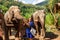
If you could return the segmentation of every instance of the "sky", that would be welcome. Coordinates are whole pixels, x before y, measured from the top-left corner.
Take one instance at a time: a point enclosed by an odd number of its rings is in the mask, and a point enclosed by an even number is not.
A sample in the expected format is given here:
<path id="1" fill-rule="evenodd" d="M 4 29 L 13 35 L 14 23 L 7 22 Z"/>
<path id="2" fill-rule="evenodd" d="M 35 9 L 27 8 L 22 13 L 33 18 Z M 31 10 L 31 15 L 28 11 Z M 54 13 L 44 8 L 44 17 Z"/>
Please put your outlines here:
<path id="1" fill-rule="evenodd" d="M 34 5 L 43 1 L 46 1 L 44 0 L 19 0 L 19 1 L 24 3 L 27 4 L 33 4 Z"/>

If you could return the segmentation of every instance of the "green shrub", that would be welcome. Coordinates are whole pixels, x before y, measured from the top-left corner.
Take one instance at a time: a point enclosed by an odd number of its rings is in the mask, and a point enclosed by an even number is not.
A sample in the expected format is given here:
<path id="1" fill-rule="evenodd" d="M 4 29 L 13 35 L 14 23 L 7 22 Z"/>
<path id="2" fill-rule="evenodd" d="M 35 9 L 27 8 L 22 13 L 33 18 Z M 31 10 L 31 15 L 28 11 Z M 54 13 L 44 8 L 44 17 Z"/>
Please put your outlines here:
<path id="1" fill-rule="evenodd" d="M 60 17 L 59 15 L 58 21 L 58 25 L 60 25 Z"/>
<path id="2" fill-rule="evenodd" d="M 54 24 L 54 17 L 50 14 L 52 13 L 47 13 L 45 20 L 45 24 L 51 25 Z"/>
<path id="3" fill-rule="evenodd" d="M 8 8 L 2 5 L 0 5 L 0 9 L 4 10 L 3 11 L 4 14 L 8 9 Z"/>
<path id="4" fill-rule="evenodd" d="M 50 25 L 46 25 L 45 24 L 46 32 L 51 32 L 51 29 Z"/>

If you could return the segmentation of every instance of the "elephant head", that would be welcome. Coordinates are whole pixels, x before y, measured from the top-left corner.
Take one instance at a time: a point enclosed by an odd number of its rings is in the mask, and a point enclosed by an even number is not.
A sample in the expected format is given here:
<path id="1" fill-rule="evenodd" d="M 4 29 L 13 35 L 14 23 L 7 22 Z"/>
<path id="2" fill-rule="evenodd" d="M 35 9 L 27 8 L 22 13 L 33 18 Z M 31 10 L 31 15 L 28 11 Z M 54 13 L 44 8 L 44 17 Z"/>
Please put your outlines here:
<path id="1" fill-rule="evenodd" d="M 5 21 L 6 25 L 7 23 L 11 23 L 12 22 L 13 24 L 12 19 L 13 21 L 20 20 L 24 17 L 21 16 L 20 10 L 18 6 L 11 6 L 7 12 L 6 12 L 4 16 Z"/>
<path id="2" fill-rule="evenodd" d="M 9 10 L 9 13 L 13 16 L 11 17 L 19 20 L 23 18 L 21 15 L 21 14 L 20 10 L 18 6 L 11 6 Z"/>

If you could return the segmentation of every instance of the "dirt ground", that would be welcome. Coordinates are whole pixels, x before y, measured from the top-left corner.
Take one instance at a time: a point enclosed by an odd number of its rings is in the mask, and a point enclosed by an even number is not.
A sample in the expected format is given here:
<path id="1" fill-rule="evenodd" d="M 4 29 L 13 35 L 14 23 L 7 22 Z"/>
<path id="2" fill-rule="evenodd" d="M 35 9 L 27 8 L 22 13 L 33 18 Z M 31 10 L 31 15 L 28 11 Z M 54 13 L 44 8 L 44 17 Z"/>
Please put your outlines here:
<path id="1" fill-rule="evenodd" d="M 58 36 L 55 37 L 57 38 L 51 39 L 54 40 L 60 40 L 60 30 L 56 31 L 53 33 Z"/>
<path id="2" fill-rule="evenodd" d="M 60 40 L 60 30 L 56 30 L 58 31 L 50 32 L 46 33 L 46 37 L 45 39 L 48 40 L 46 38 L 49 38 L 49 40 Z"/>
<path id="3" fill-rule="evenodd" d="M 45 40 L 60 40 L 60 30 L 55 30 L 57 31 L 50 32 L 46 32 L 46 35 Z M 19 40 L 17 39 L 13 36 L 9 36 L 9 39 Z M 36 40 L 38 39 L 34 39 L 32 40 Z M 4 40 L 4 37 L 3 38 Z"/>

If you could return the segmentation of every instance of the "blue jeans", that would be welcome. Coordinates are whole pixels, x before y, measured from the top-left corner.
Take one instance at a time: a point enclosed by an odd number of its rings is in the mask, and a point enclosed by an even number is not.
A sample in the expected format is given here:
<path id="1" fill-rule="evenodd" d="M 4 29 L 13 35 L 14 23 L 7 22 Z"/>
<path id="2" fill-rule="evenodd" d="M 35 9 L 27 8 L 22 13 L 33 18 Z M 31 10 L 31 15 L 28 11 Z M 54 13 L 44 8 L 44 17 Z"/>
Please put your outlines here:
<path id="1" fill-rule="evenodd" d="M 30 28 L 26 28 L 26 37 L 29 38 L 33 38 L 33 36 L 30 31 Z"/>

